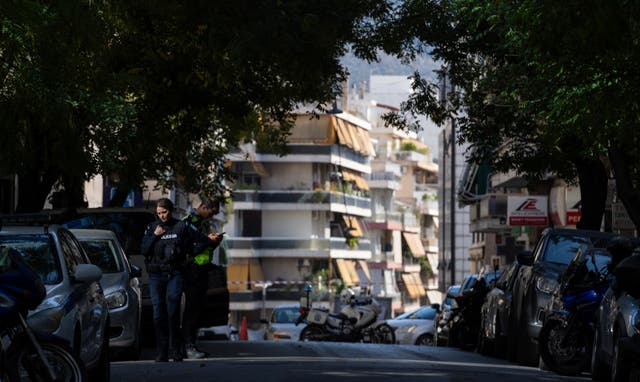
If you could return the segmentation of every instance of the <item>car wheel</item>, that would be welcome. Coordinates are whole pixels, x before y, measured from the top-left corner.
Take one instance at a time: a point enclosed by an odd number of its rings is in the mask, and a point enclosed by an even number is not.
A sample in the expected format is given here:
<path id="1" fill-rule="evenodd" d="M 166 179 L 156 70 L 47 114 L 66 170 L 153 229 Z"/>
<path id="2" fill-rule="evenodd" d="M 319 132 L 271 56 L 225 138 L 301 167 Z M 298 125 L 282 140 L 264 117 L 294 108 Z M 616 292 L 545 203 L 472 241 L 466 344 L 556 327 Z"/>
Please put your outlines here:
<path id="1" fill-rule="evenodd" d="M 415 345 L 426 346 L 435 346 L 434 336 L 430 334 L 421 334 L 417 339 L 415 343 Z"/>
<path id="2" fill-rule="evenodd" d="M 613 356 L 611 368 L 611 382 L 625 382 L 629 381 L 630 373 L 630 369 L 628 360 L 626 360 L 621 348 L 620 347 L 619 341 L 622 336 L 621 330 L 616 328 L 614 339 L 614 343 Z"/>
<path id="3" fill-rule="evenodd" d="M 600 342 L 601 342 L 599 330 L 595 329 L 594 338 L 592 350 L 591 361 L 591 380 L 597 381 L 608 382 L 611 372 L 606 365 L 599 356 L 600 346 L 601 348 Z"/>
<path id="4" fill-rule="evenodd" d="M 89 381 L 110 382 L 110 367 L 109 344 L 109 338 L 105 329 L 103 337 L 103 342 L 101 348 L 100 356 L 99 360 L 97 364 L 89 373 Z M 108 321 L 106 327 L 110 327 Z"/>

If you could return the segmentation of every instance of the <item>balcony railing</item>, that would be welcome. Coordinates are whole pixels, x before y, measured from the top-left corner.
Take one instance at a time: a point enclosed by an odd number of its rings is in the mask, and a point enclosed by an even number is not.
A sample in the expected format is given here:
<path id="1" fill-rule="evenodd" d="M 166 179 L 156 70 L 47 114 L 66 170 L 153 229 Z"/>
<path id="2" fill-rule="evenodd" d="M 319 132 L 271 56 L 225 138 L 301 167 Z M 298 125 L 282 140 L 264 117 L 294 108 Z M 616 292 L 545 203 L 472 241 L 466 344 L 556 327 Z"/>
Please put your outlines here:
<path id="1" fill-rule="evenodd" d="M 364 197 L 346 194 L 340 192 L 324 191 L 320 190 L 314 191 L 292 191 L 280 190 L 276 191 L 264 190 L 251 191 L 245 190 L 237 190 L 233 192 L 233 202 L 271 203 L 309 204 L 322 204 L 337 203 L 367 209 L 371 209 L 371 199 L 368 197 Z"/>
<path id="2" fill-rule="evenodd" d="M 321 238 L 273 238 L 251 237 L 233 237 L 225 240 L 229 249 L 234 250 L 259 250 L 263 249 L 298 250 L 342 250 L 347 248 L 346 239 L 341 237 Z M 351 248 L 355 250 L 371 250 L 371 242 L 367 239 L 359 238 L 357 247 Z"/>

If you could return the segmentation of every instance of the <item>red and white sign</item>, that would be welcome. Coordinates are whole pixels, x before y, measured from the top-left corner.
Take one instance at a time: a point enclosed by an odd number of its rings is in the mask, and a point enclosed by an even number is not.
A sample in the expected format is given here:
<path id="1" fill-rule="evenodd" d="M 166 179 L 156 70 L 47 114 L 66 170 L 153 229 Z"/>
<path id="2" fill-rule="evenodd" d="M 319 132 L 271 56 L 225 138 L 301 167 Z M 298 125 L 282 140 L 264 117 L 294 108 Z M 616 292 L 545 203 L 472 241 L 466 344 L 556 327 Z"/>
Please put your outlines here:
<path id="1" fill-rule="evenodd" d="M 579 211 L 567 211 L 566 215 L 566 219 L 567 225 L 570 225 L 575 226 L 580 220 L 581 216 L 581 212 Z"/>
<path id="2" fill-rule="evenodd" d="M 548 226 L 548 196 L 508 196 L 508 211 L 507 209 L 508 224 L 512 226 Z"/>

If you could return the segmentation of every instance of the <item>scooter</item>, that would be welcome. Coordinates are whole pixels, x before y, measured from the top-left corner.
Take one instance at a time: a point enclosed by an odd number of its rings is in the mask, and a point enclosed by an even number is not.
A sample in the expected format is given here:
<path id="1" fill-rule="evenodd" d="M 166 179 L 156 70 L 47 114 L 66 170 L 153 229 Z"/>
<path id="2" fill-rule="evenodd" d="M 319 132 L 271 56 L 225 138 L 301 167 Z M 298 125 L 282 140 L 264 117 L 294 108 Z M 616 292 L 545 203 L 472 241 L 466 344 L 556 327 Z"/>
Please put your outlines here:
<path id="1" fill-rule="evenodd" d="M 0 246 L 0 336 L 2 344 L 0 348 L 0 382 L 9 382 L 29 380 L 38 381 L 71 381 L 80 382 L 84 380 L 85 373 L 83 363 L 74 353 L 66 341 L 50 334 L 37 332 L 31 329 L 26 319 L 28 310 L 35 309 L 44 299 L 46 295 L 46 290 L 40 278 L 26 263 L 16 249 Z"/>
<path id="2" fill-rule="evenodd" d="M 324 308 L 311 307 L 309 296 L 312 289 L 309 284 L 304 289 L 306 296 L 301 298 L 301 313 L 296 322 L 296 326 L 303 322 L 307 323 L 301 334 L 301 340 L 306 341 L 324 341 L 378 343 L 391 344 L 395 343 L 395 335 L 392 328 L 383 320 L 376 320 L 380 310 L 380 305 L 366 292 L 357 297 L 352 289 L 346 289 L 341 293 L 340 300 L 344 305 L 338 314 L 333 314 Z"/>

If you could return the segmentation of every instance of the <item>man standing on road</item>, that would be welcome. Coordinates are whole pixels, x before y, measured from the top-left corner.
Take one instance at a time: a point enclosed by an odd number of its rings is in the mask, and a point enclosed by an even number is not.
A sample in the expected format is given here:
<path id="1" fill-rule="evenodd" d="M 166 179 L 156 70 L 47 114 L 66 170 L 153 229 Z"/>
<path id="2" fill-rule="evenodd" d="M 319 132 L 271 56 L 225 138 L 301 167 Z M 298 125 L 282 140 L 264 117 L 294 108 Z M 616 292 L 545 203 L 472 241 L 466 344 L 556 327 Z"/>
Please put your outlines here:
<path id="1" fill-rule="evenodd" d="M 211 262 L 214 249 L 220 245 L 224 233 L 212 233 L 212 226 L 210 219 L 219 212 L 220 204 L 217 199 L 209 198 L 203 198 L 197 209 L 193 210 L 183 219 L 191 229 L 207 236 L 211 242 L 202 252 L 191 254 L 185 273 L 183 290 L 185 295 L 185 304 L 183 320 L 183 335 L 185 343 L 186 356 L 190 359 L 201 359 L 206 355 L 195 347 L 199 327 L 198 323 L 202 309 L 205 304 L 206 293 L 208 288 L 209 272 L 216 266 Z"/>

